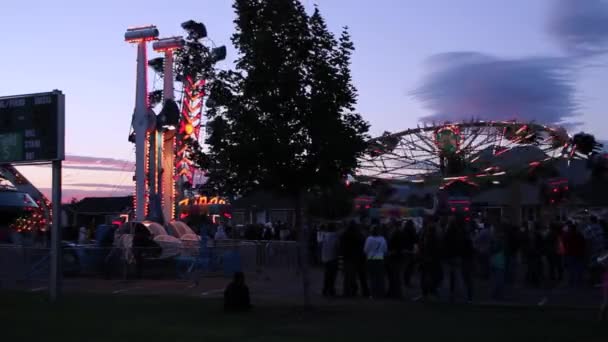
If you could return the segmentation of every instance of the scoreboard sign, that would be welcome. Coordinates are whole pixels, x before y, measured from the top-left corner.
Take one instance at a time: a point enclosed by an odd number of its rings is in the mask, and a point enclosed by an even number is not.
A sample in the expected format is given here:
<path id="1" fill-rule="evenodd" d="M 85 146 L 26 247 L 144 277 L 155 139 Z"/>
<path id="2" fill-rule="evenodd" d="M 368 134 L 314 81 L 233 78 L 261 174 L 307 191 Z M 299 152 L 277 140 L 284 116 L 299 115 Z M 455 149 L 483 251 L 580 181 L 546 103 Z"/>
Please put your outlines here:
<path id="1" fill-rule="evenodd" d="M 4 97 L 0 97 L 0 164 L 6 163 L 22 164 L 64 160 L 65 111 L 65 98 L 61 91 L 56 90 L 52 92 Z"/>

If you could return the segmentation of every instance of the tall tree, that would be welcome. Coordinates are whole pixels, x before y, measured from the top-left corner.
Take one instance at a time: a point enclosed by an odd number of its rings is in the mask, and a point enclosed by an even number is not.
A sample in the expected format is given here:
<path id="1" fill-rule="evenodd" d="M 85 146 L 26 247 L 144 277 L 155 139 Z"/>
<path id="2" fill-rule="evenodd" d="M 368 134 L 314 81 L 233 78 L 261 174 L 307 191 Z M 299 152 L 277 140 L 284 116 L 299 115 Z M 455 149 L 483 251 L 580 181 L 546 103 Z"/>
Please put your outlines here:
<path id="1" fill-rule="evenodd" d="M 207 142 L 211 147 L 206 167 L 211 185 L 235 194 L 244 194 L 256 190 L 267 190 L 291 196 L 296 204 L 296 224 L 302 242 L 306 241 L 301 216 L 304 198 L 313 192 L 317 193 L 333 187 L 356 168 L 358 157 L 364 150 L 368 125 L 359 114 L 353 113 L 356 102 L 356 90 L 352 84 L 349 68 L 353 45 L 346 29 L 338 41 L 329 31 L 318 9 L 309 17 L 299 0 L 236 0 L 233 6 L 236 13 L 236 32 L 231 39 L 239 52 L 235 71 L 220 72 L 211 89 L 208 114 L 212 132 Z"/>

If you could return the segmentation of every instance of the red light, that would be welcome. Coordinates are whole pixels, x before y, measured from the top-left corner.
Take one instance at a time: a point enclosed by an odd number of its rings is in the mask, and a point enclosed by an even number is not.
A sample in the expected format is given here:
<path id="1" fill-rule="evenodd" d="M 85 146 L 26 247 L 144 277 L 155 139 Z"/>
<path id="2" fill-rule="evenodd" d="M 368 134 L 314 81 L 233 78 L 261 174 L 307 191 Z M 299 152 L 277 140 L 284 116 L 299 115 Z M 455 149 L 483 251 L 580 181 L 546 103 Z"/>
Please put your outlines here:
<path id="1" fill-rule="evenodd" d="M 555 201 L 556 200 L 552 199 L 551 198 L 550 203 L 555 203 Z"/>
<path id="2" fill-rule="evenodd" d="M 566 185 L 564 188 L 565 191 L 568 191 L 569 189 L 568 185 L 567 187 Z"/>
<path id="3" fill-rule="evenodd" d="M 455 207 L 451 207 L 451 211 L 454 212 L 456 211 L 456 208 Z"/>
<path id="4" fill-rule="evenodd" d="M 553 192 L 557 192 L 560 190 L 558 188 L 554 188 L 553 191 Z"/>
<path id="5" fill-rule="evenodd" d="M 464 210 L 466 212 L 467 212 L 471 209 L 469 207 L 465 207 Z"/>
<path id="6" fill-rule="evenodd" d="M 369 209 L 372 207 L 369 205 L 365 205 L 365 209 Z"/>

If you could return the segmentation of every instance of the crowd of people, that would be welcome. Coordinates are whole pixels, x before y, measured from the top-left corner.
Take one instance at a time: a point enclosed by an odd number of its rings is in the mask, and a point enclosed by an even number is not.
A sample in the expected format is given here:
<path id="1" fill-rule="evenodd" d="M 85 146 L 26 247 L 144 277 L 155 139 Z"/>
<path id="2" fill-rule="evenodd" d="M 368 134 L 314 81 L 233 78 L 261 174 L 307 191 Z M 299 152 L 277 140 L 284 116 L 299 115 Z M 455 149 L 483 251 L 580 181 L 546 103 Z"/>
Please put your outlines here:
<path id="1" fill-rule="evenodd" d="M 394 220 L 381 224 L 377 221 L 369 224 L 349 223 L 330 223 L 319 227 L 318 247 L 313 247 L 324 267 L 323 295 L 329 297 L 337 296 L 336 281 L 340 267 L 343 273 L 342 296 L 347 297 L 361 296 L 373 298 L 403 298 L 407 289 L 413 287 L 413 280 L 417 280 L 420 295 L 414 299 L 439 298 L 442 294 L 440 290 L 445 287 L 449 301 L 457 300 L 461 292 L 465 301 L 470 302 L 474 299 L 476 285 L 480 280 L 489 285 L 491 298 L 505 301 L 516 287 L 536 288 L 542 296 L 538 304 L 545 304 L 551 290 L 560 286 L 572 289 L 592 289 L 603 283 L 604 299 L 604 308 L 608 299 L 608 273 L 604 264 L 607 260 L 608 225 L 594 216 L 579 222 L 570 221 L 564 222 L 556 221 L 546 224 L 539 221 L 525 222 L 521 227 L 505 221 L 470 220 L 458 215 L 449 217 L 426 217 L 418 228 L 412 220 Z"/>

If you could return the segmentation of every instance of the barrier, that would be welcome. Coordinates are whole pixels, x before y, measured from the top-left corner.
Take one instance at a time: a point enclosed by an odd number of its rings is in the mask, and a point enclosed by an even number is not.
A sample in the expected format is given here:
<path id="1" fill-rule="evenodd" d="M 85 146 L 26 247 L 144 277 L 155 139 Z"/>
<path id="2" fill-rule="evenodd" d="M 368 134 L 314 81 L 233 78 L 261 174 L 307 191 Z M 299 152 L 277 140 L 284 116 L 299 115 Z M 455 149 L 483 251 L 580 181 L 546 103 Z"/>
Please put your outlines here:
<path id="1" fill-rule="evenodd" d="M 62 247 L 62 266 L 64 278 L 105 279 L 127 280 L 132 278 L 198 281 L 202 277 L 231 277 L 235 272 L 260 273 L 277 270 L 291 272 L 298 272 L 298 256 L 297 243 L 280 241 L 259 241 L 223 240 L 208 243 L 205 248 L 194 244 L 184 244 L 174 257 L 162 258 L 151 256 L 153 248 L 100 247 L 94 244 L 80 244 L 64 243 Z M 0 288 L 17 288 L 23 284 L 34 282 L 48 282 L 50 249 L 16 245 L 2 245 L 0 249 Z"/>

